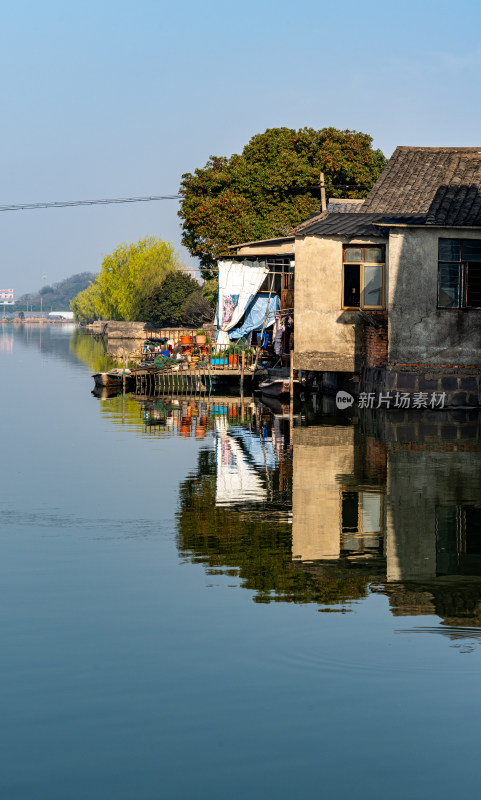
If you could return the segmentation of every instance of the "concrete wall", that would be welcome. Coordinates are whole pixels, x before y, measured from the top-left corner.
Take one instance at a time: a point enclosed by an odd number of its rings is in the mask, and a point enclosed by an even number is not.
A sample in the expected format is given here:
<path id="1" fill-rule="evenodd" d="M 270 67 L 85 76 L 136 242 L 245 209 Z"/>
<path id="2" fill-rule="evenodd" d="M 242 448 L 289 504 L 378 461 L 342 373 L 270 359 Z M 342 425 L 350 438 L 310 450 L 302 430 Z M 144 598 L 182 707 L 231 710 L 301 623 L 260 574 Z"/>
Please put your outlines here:
<path id="1" fill-rule="evenodd" d="M 308 236 L 296 238 L 295 293 L 294 297 L 295 313 L 295 339 L 294 368 L 334 372 L 354 372 L 360 370 L 363 322 L 357 310 L 342 310 L 342 245 L 348 241 L 341 237 L 325 238 Z M 362 244 L 379 244 L 379 239 L 373 242 L 367 238 L 362 240 Z M 348 243 L 355 245 L 359 240 Z"/>
<path id="2" fill-rule="evenodd" d="M 437 309 L 438 238 L 481 238 L 481 232 L 461 231 L 457 229 L 414 229 L 392 229 L 389 240 L 389 360 L 390 364 L 481 365 L 481 310 L 473 309 L 458 310 L 452 309 Z"/>
<path id="3" fill-rule="evenodd" d="M 272 256 L 281 255 L 290 255 L 294 258 L 295 246 L 294 238 L 291 239 L 278 241 L 274 240 L 272 243 L 266 242 L 255 242 L 251 244 L 240 245 L 236 247 L 235 251 L 237 255 L 256 256 L 261 256 L 268 255 Z"/>

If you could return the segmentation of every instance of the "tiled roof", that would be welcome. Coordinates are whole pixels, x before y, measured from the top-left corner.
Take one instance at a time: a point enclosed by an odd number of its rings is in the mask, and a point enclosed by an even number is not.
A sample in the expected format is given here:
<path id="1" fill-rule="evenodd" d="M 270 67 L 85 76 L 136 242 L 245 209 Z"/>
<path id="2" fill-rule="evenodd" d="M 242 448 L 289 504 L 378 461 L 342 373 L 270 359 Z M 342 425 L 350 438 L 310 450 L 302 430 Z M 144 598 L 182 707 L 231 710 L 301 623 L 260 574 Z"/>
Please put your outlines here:
<path id="1" fill-rule="evenodd" d="M 364 201 L 360 199 L 331 198 L 327 205 L 327 210 L 313 213 L 308 219 L 301 222 L 292 229 L 293 234 L 302 234 L 307 228 L 311 228 L 313 224 L 326 219 L 329 214 L 334 213 L 353 213 L 361 211 Z"/>
<path id="2" fill-rule="evenodd" d="M 362 206 L 361 213 L 407 214 L 423 215 L 425 224 L 452 226 L 481 226 L 481 148 L 436 148 L 398 147 Z"/>
<path id="3" fill-rule="evenodd" d="M 327 218 L 329 212 L 327 211 L 322 211 L 311 214 L 309 218 L 303 221 L 297 225 L 292 229 L 292 235 L 301 234 L 306 228 L 311 227 L 314 223 L 318 222 Z"/>
<path id="4" fill-rule="evenodd" d="M 424 215 L 387 214 L 379 213 L 355 213 L 332 213 L 320 220 L 313 223 L 299 231 L 297 235 L 344 235 L 349 237 L 360 236 L 386 237 L 388 225 L 415 225 L 424 224 Z"/>
<path id="5" fill-rule="evenodd" d="M 331 198 L 327 205 L 327 211 L 337 213 L 351 213 L 360 212 L 364 203 L 364 199 Z"/>
<path id="6" fill-rule="evenodd" d="M 301 230 L 297 229 L 297 235 L 317 235 L 321 236 L 338 235 L 344 235 L 350 237 L 356 236 L 381 237 L 385 235 L 380 228 L 373 225 L 372 223 L 381 221 L 386 215 L 377 213 L 331 213 L 320 220 L 313 221 L 311 225 L 305 225 Z"/>

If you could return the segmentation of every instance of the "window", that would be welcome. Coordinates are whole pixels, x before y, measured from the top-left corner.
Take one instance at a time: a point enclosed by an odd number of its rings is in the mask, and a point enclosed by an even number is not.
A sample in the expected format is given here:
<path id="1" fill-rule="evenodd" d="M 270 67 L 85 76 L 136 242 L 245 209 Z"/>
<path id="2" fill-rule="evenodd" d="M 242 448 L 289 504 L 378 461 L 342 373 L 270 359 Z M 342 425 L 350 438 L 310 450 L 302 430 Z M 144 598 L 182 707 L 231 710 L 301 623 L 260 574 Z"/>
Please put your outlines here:
<path id="1" fill-rule="evenodd" d="M 439 239 L 438 248 L 438 308 L 481 308 L 481 240 Z"/>
<path id="2" fill-rule="evenodd" d="M 342 304 L 344 308 L 384 309 L 385 246 L 357 245 L 355 246 L 343 246 L 343 291 Z"/>
<path id="3" fill-rule="evenodd" d="M 477 505 L 453 505 L 449 506 L 436 506 L 435 511 L 436 535 L 437 575 L 446 575 L 458 573 L 468 575 L 481 575 L 481 507 Z"/>
<path id="4" fill-rule="evenodd" d="M 368 491 L 361 492 L 354 490 L 347 489 L 341 491 L 341 551 L 349 553 L 359 553 L 373 551 L 377 552 L 381 546 L 383 526 L 383 498 L 380 492 Z"/>

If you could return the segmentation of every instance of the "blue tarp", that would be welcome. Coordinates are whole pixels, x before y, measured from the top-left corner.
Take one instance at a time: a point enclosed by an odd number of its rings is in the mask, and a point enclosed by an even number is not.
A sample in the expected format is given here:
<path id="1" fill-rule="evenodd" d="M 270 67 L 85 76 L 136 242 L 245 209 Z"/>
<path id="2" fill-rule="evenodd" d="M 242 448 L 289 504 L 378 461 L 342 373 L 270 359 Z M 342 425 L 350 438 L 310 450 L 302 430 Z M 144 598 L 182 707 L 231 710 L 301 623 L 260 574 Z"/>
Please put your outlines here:
<path id="1" fill-rule="evenodd" d="M 230 340 L 237 340 L 243 336 L 247 336 L 251 331 L 262 329 L 264 322 L 267 307 L 269 301 L 269 308 L 264 327 L 268 327 L 274 323 L 276 314 L 280 309 L 280 304 L 279 297 L 273 294 L 269 300 L 269 294 L 258 294 L 251 297 L 247 305 L 243 320 L 239 326 L 235 327 L 228 331 Z"/>

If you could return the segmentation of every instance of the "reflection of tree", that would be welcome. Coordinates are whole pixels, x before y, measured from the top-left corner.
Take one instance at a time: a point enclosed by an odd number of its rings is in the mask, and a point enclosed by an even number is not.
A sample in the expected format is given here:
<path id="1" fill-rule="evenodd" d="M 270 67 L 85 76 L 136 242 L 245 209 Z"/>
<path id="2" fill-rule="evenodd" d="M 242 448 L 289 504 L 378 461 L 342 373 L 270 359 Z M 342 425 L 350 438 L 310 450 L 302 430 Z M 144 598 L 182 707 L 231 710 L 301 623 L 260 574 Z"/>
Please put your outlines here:
<path id="1" fill-rule="evenodd" d="M 459 627 L 472 627 L 481 628 L 481 579 L 477 577 L 462 577 L 455 575 L 441 576 L 431 581 L 401 582 L 387 584 L 378 587 L 376 591 L 386 594 L 389 598 L 390 608 L 394 616 L 418 616 L 435 615 L 439 617 L 444 625 Z"/>
<path id="2" fill-rule="evenodd" d="M 101 413 L 106 414 L 109 418 L 112 425 L 127 425 L 129 428 L 136 429 L 139 434 L 145 432 L 145 422 L 142 412 L 142 407 L 134 397 L 128 394 L 119 394 L 115 396 L 107 398 L 99 398 L 98 401 Z"/>
<path id="3" fill-rule="evenodd" d="M 108 356 L 103 341 L 78 329 L 76 329 L 73 333 L 70 343 L 70 349 L 82 362 L 86 363 L 93 372 L 105 372 L 115 366 L 115 361 Z"/>
<path id="4" fill-rule="evenodd" d="M 198 473 L 189 477 L 180 487 L 180 509 L 178 513 L 178 546 L 182 555 L 207 566 L 210 573 L 239 574 L 243 587 L 256 592 L 255 602 L 282 601 L 300 603 L 314 602 L 326 604 L 341 603 L 366 595 L 369 578 L 364 575 L 352 574 L 346 575 L 331 570 L 321 578 L 310 574 L 299 565 L 292 563 L 291 528 L 290 524 L 272 520 L 267 507 L 263 516 L 252 519 L 248 511 L 241 511 L 215 506 L 216 488 L 216 469 L 215 452 L 203 449 L 199 455 Z"/>

